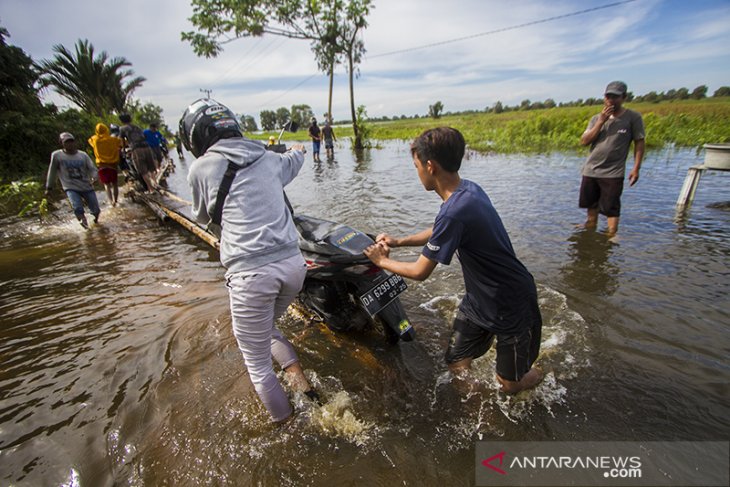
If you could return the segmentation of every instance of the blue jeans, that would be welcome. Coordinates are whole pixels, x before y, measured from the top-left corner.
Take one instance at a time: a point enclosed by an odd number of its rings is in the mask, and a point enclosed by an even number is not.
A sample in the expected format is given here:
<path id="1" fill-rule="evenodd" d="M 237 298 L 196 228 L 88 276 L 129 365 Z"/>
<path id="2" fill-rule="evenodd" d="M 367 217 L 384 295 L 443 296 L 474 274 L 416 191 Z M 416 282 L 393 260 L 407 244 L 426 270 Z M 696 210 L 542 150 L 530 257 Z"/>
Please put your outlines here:
<path id="1" fill-rule="evenodd" d="M 313 153 L 315 154 L 319 154 L 321 142 L 319 141 L 313 141 Z"/>
<path id="2" fill-rule="evenodd" d="M 83 201 L 85 200 L 91 214 L 96 217 L 100 214 L 100 210 L 96 194 L 94 190 L 85 191 L 67 190 L 65 191 L 77 219 L 81 219 L 84 215 L 84 210 Z"/>

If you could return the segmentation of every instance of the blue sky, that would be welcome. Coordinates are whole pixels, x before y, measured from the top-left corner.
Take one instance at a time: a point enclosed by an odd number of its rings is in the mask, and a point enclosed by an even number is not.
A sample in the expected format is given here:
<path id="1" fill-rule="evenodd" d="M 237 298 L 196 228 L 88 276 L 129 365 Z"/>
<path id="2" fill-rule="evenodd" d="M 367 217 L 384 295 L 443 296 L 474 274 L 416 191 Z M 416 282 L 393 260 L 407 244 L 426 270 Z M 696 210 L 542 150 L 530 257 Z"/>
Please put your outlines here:
<path id="1" fill-rule="evenodd" d="M 525 99 L 562 101 L 600 96 L 608 80 L 623 79 L 635 94 L 706 84 L 711 92 L 730 83 L 730 0 L 640 0 L 584 14 L 384 57 L 380 54 L 456 39 L 606 5 L 612 1 L 544 0 L 499 1 L 487 0 L 376 0 L 363 38 L 368 51 L 355 86 L 356 105 L 365 105 L 370 116 L 425 114 L 432 103 L 442 101 L 446 111 L 481 109 L 498 102 L 514 105 Z M 135 73 L 148 79 L 135 94 L 136 98 L 162 106 L 167 123 L 173 128 L 187 104 L 202 96 L 201 89 L 212 89 L 212 96 L 238 112 L 258 116 L 260 110 L 305 103 L 321 116 L 327 109 L 327 76 L 318 73 L 307 42 L 273 37 L 239 39 L 226 45 L 223 53 L 216 59 L 197 58 L 188 44 L 180 40 L 180 32 L 190 30 L 191 7 L 186 0 L 125 1 L 51 0 L 0 0 L 0 24 L 10 31 L 10 43 L 19 46 L 36 60 L 51 58 L 53 44 L 72 47 L 78 38 L 88 38 L 97 49 L 131 60 Z M 340 66 L 336 71 L 333 113 L 336 119 L 349 118 L 349 97 L 346 71 Z M 44 97 L 62 106 L 69 103 L 50 91 Z"/>

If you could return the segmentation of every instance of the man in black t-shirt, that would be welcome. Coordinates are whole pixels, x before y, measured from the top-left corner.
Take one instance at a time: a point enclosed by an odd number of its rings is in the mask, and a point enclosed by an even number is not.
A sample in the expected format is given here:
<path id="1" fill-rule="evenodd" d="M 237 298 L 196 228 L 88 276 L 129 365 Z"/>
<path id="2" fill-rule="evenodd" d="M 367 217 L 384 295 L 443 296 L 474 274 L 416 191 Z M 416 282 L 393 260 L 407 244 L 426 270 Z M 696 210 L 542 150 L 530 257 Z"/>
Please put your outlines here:
<path id="1" fill-rule="evenodd" d="M 316 162 L 320 162 L 320 157 L 319 157 L 321 141 L 321 130 L 317 124 L 317 120 L 313 117 L 311 119 L 311 124 L 308 130 L 308 136 L 312 139 L 313 147 L 313 160 Z"/>
<path id="2" fill-rule="evenodd" d="M 383 234 L 377 236 L 376 244 L 366 249 L 365 254 L 379 267 L 406 277 L 421 281 L 428 278 L 438 263 L 449 265 L 455 252 L 461 261 L 466 291 L 459 307 L 445 359 L 453 373 L 463 372 L 470 367 L 472 360 L 484 355 L 496 337 L 497 377 L 504 392 L 515 393 L 535 386 L 542 378 L 541 370 L 532 367 L 539 353 L 542 322 L 537 300 L 537 292 L 533 277 L 515 255 L 508 235 L 495 208 L 482 188 L 474 182 L 460 178 L 458 171 L 464 154 L 465 142 L 460 132 L 451 128 L 442 127 L 425 131 L 412 144 L 411 153 L 420 180 L 426 190 L 435 191 L 444 201 L 432 227 L 417 234 L 399 239 Z M 425 245 L 417 262 L 400 262 L 389 258 L 390 247 Z"/>

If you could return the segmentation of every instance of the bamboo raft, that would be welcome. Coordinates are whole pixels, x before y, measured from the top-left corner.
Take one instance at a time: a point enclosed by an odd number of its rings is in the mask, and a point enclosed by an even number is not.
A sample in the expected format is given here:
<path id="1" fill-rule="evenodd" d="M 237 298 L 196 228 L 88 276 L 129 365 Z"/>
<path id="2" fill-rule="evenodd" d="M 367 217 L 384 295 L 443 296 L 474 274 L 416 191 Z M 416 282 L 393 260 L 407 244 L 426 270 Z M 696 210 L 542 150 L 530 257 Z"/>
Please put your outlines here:
<path id="1" fill-rule="evenodd" d="M 165 189 L 161 189 L 155 193 L 146 193 L 138 190 L 131 184 L 126 194 L 134 200 L 146 205 L 159 219 L 162 222 L 174 221 L 218 251 L 220 246 L 218 238 L 201 227 L 186 215 L 185 210 L 191 207 L 192 202 L 183 199 Z M 168 158 L 165 161 L 155 181 L 159 186 L 172 171 L 174 167 L 172 160 Z"/>

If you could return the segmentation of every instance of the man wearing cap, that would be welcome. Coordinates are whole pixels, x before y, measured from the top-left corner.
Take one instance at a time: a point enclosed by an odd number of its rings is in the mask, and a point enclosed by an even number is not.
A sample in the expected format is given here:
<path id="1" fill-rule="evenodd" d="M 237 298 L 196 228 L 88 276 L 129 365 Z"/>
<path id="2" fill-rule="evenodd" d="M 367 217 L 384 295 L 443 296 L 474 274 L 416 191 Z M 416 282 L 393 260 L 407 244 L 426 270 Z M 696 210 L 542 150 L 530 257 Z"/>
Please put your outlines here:
<path id="1" fill-rule="evenodd" d="M 100 210 L 97 198 L 92 184 L 98 175 L 96 166 L 89 156 L 85 152 L 77 150 L 76 142 L 72 134 L 65 132 L 60 134 L 59 140 L 63 148 L 52 152 L 46 183 L 46 194 L 49 195 L 57 176 L 67 196 L 76 217 L 84 228 L 89 228 L 84 212 L 83 200 L 94 217 L 94 222 L 98 223 Z"/>
<path id="2" fill-rule="evenodd" d="M 645 149 L 645 132 L 643 120 L 640 113 L 624 108 L 623 104 L 627 97 L 627 85 L 620 81 L 613 81 L 606 86 L 603 110 L 591 119 L 586 130 L 581 137 L 581 145 L 591 145 L 590 153 L 583 167 L 579 201 L 579 207 L 587 209 L 586 228 L 596 228 L 599 213 L 605 215 L 608 221 L 607 234 L 614 235 L 618 230 L 621 205 L 620 198 L 623 190 L 626 162 L 630 145 L 634 143 L 634 165 L 628 177 L 631 187 L 639 180 L 639 172 Z"/>

